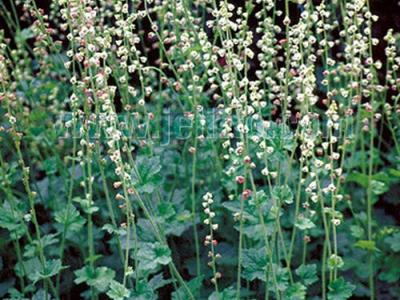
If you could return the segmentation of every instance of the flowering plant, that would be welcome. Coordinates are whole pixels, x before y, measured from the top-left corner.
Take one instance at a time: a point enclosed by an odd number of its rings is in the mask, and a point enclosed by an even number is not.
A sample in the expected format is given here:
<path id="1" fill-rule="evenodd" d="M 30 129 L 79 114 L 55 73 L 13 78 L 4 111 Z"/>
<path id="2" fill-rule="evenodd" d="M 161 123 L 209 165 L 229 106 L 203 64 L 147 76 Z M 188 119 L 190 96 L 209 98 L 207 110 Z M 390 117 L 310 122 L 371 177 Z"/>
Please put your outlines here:
<path id="1" fill-rule="evenodd" d="M 400 297 L 400 239 L 398 189 L 400 183 L 399 96 L 400 38 L 394 27 L 383 34 L 374 32 L 380 21 L 375 11 L 380 4 L 372 0 L 254 0 L 250 1 L 90 0 L 0 0 L 0 14 L 4 27 L 0 32 L 0 237 L 0 296 L 9 299 L 311 299 L 396 299 Z"/>

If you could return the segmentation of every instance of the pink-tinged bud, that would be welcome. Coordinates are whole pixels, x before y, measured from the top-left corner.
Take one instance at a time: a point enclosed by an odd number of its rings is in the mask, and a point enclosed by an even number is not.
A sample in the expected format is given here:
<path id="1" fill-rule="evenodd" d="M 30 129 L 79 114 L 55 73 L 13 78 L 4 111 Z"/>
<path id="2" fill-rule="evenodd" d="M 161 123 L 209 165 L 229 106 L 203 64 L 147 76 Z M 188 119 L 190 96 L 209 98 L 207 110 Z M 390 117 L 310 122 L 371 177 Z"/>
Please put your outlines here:
<path id="1" fill-rule="evenodd" d="M 242 193 L 242 195 L 244 199 L 248 199 L 251 195 L 252 193 L 250 189 L 245 189 Z"/>
<path id="2" fill-rule="evenodd" d="M 192 154 L 196 153 L 196 148 L 195 147 L 191 147 L 187 150 Z"/>
<path id="3" fill-rule="evenodd" d="M 212 243 L 215 247 L 218 243 L 219 242 L 215 239 L 214 240 L 213 238 Z"/>
<path id="4" fill-rule="evenodd" d="M 246 179 L 242 176 L 237 176 L 236 178 L 236 182 L 239 184 L 243 184 L 245 180 Z"/>
<path id="5" fill-rule="evenodd" d="M 122 182 L 118 181 L 116 182 L 114 182 L 113 185 L 115 189 L 118 189 L 120 186 L 121 188 Z"/>
<path id="6" fill-rule="evenodd" d="M 122 200 L 125 198 L 120 194 L 118 193 L 115 197 L 116 200 Z"/>
<path id="7" fill-rule="evenodd" d="M 373 109 L 370 103 L 365 103 L 364 105 L 365 109 L 369 112 L 372 112 L 373 110 Z"/>
<path id="8" fill-rule="evenodd" d="M 174 83 L 174 87 L 177 92 L 179 92 L 180 91 L 182 87 L 180 83 L 180 81 L 179 83 L 178 81 Z"/>
<path id="9" fill-rule="evenodd" d="M 285 44 L 286 42 L 287 44 L 288 39 L 285 38 L 278 41 L 280 42 L 277 42 L 281 45 Z"/>
<path id="10" fill-rule="evenodd" d="M 346 110 L 346 115 L 348 116 L 352 116 L 354 113 L 353 109 L 350 108 Z"/>

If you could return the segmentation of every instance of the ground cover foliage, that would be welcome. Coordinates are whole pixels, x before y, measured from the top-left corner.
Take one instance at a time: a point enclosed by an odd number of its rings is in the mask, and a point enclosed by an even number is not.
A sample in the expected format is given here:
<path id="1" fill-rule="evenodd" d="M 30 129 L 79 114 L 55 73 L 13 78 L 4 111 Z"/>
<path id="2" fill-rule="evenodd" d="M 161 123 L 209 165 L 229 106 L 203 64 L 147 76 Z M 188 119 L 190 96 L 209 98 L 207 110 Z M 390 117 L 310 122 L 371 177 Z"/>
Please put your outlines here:
<path id="1" fill-rule="evenodd" d="M 6 299 L 208 299 L 212 300 L 249 299 L 400 299 L 400 233 L 399 186 L 400 180 L 399 77 L 399 10 L 396 1 L 350 0 L 254 0 L 250 1 L 180 0 L 64 0 L 42 1 L 0 0 L 0 297 Z"/>

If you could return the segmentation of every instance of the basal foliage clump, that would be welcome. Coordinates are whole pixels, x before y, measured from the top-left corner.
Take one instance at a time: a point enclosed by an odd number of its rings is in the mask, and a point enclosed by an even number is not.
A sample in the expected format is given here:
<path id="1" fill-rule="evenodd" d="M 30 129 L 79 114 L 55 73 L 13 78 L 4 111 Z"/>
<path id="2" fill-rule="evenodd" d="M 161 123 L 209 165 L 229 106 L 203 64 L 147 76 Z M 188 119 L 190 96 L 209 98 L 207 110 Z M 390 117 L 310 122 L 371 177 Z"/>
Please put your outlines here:
<path id="1" fill-rule="evenodd" d="M 374 35 L 374 27 L 379 20 L 372 7 L 374 0 L 253 0 L 249 1 L 181 0 L 60 0 L 46 1 L 24 0 L 0 0 L 0 13 L 4 27 L 0 32 L 0 297 L 7 299 L 195 299 L 226 300 L 235 299 L 325 299 L 400 299 L 400 239 L 399 190 L 400 176 L 399 35 L 392 28 L 382 37 Z"/>

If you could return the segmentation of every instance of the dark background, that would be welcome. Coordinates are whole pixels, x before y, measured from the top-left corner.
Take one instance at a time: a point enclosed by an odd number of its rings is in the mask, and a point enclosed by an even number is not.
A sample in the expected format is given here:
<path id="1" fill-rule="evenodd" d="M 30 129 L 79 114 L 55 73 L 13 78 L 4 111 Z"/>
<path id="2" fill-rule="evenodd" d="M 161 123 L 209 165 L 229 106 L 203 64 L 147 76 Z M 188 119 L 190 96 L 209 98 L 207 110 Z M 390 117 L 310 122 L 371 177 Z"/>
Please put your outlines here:
<path id="1" fill-rule="evenodd" d="M 374 24 L 373 31 L 373 36 L 380 39 L 384 37 L 389 28 L 393 28 L 396 32 L 400 32 L 400 6 L 398 0 L 370 0 L 371 9 L 373 13 L 379 16 L 378 22 Z M 376 59 L 384 60 L 384 43 L 380 43 L 375 49 L 374 54 Z M 52 2 L 51 0 L 36 0 L 37 6 L 43 9 L 47 13 Z M 10 34 L 7 29 L 4 19 L 0 16 L 0 29 L 4 29 L 10 38 Z M 237 6 L 244 6 L 247 1 L 239 0 L 229 1 Z M 299 12 L 295 4 L 291 4 L 291 16 Z M 2 0 L 8 8 L 11 0 Z M 283 1 L 279 1 L 278 5 L 283 10 Z M 18 13 L 22 13 L 21 6 L 19 6 Z M 315 4 L 319 4 L 320 0 L 314 1 Z M 22 23 L 23 26 L 29 25 Z"/>

